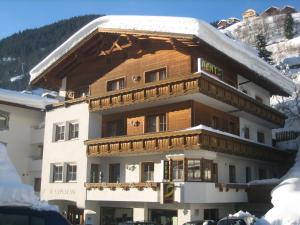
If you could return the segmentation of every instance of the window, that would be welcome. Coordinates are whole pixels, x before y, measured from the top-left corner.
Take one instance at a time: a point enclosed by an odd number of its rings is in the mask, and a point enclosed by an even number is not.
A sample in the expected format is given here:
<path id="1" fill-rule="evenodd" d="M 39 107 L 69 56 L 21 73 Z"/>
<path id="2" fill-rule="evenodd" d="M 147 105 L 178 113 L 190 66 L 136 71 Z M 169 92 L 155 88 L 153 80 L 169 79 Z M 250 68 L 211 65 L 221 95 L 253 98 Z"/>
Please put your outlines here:
<path id="1" fill-rule="evenodd" d="M 159 114 L 157 115 L 151 115 L 146 117 L 146 132 L 157 132 L 166 131 L 166 114 Z"/>
<path id="2" fill-rule="evenodd" d="M 206 181 L 212 181 L 213 179 L 212 173 L 213 171 L 213 164 L 211 160 L 202 159 L 204 160 L 202 160 L 203 166 L 203 180 Z"/>
<path id="3" fill-rule="evenodd" d="M 246 167 L 246 183 L 250 182 L 252 179 L 251 168 L 250 167 Z"/>
<path id="4" fill-rule="evenodd" d="M 61 165 L 53 165 L 53 182 L 62 181 L 63 181 L 63 166 Z"/>
<path id="5" fill-rule="evenodd" d="M 113 91 L 120 90 L 125 88 L 125 79 L 123 78 L 119 79 L 113 80 L 107 82 L 107 91 Z"/>
<path id="6" fill-rule="evenodd" d="M 200 180 L 201 178 L 201 161 L 200 159 L 198 160 L 188 160 L 187 162 L 187 166 L 188 172 L 187 170 L 188 181 L 193 181 Z"/>
<path id="7" fill-rule="evenodd" d="M 263 101 L 261 97 L 257 96 L 255 96 L 255 98 L 258 102 L 263 103 Z"/>
<path id="8" fill-rule="evenodd" d="M 109 182 L 114 183 L 120 182 L 120 164 L 110 164 L 109 167 Z"/>
<path id="9" fill-rule="evenodd" d="M 34 191 L 36 192 L 40 192 L 41 186 L 41 178 L 34 178 Z"/>
<path id="10" fill-rule="evenodd" d="M 248 127 L 244 127 L 243 131 L 244 129 L 244 138 L 249 139 L 250 137 L 250 129 Z"/>
<path id="11" fill-rule="evenodd" d="M 141 164 L 142 174 L 141 172 L 142 178 L 141 180 L 144 182 L 145 181 L 153 181 L 154 179 L 154 163 L 152 162 L 144 162 Z"/>
<path id="12" fill-rule="evenodd" d="M 217 221 L 219 218 L 219 214 L 218 209 L 204 209 L 204 220 L 213 220 Z"/>
<path id="13" fill-rule="evenodd" d="M 229 182 L 232 183 L 236 183 L 236 167 L 233 165 L 229 165 Z"/>
<path id="14" fill-rule="evenodd" d="M 0 110 L 0 130 L 5 130 L 9 128 L 9 114 L 10 113 L 6 112 Z"/>
<path id="15" fill-rule="evenodd" d="M 98 183 L 101 179 L 100 172 L 100 168 L 99 164 L 91 164 L 91 171 L 90 176 L 91 174 L 90 181 L 92 183 Z"/>
<path id="16" fill-rule="evenodd" d="M 218 129 L 219 125 L 219 118 L 215 116 L 213 116 L 212 119 L 212 125 L 211 123 L 212 128 L 217 129 Z"/>
<path id="17" fill-rule="evenodd" d="M 111 121 L 107 123 L 107 136 L 118 136 L 123 135 L 125 134 L 124 121 L 122 120 L 114 120 L 116 121 Z"/>
<path id="18" fill-rule="evenodd" d="M 76 181 L 77 177 L 77 166 L 73 164 L 68 164 L 67 167 L 67 181 Z"/>
<path id="19" fill-rule="evenodd" d="M 160 69 L 146 72 L 145 75 L 145 82 L 147 83 L 166 79 L 166 68 L 162 68 L 164 69 Z"/>
<path id="20" fill-rule="evenodd" d="M 258 131 L 257 134 L 257 141 L 261 143 L 265 143 L 265 137 L 263 132 Z"/>
<path id="21" fill-rule="evenodd" d="M 229 124 L 229 133 L 235 133 L 235 127 L 234 122 L 230 121 Z"/>
<path id="22" fill-rule="evenodd" d="M 74 139 L 79 137 L 79 123 L 71 122 L 73 123 L 69 123 L 69 139 Z"/>
<path id="23" fill-rule="evenodd" d="M 183 160 L 172 160 L 171 164 L 172 166 L 172 179 L 175 180 L 183 180 L 184 178 L 184 172 L 183 168 L 184 168 L 183 164 Z"/>
<path id="24" fill-rule="evenodd" d="M 65 134 L 65 126 L 62 124 L 59 124 L 55 125 L 55 141 L 57 141 L 64 140 Z"/>
<path id="25" fill-rule="evenodd" d="M 267 177 L 267 174 L 266 169 L 260 168 L 259 167 L 258 174 L 259 180 L 264 179 L 268 178 Z"/>
<path id="26" fill-rule="evenodd" d="M 29 215 L 22 215 L 14 213 L 9 213 L 1 212 L 0 215 L 0 224 L 3 225 L 13 224 L 14 225 L 29 225 Z"/>

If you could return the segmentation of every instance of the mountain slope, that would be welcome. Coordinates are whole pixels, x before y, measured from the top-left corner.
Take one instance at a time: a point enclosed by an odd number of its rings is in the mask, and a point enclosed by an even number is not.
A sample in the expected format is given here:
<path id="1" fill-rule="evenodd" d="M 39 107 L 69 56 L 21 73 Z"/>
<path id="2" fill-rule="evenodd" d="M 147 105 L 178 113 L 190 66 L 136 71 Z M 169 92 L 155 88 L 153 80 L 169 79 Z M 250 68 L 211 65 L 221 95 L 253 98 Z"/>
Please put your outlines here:
<path id="1" fill-rule="evenodd" d="M 16 90 L 22 90 L 28 87 L 29 75 L 29 70 L 45 57 L 74 33 L 89 22 L 101 15 L 85 15 L 59 21 L 58 22 L 35 29 L 26 30 L 12 35 L 4 39 L 0 40 L 0 88 L 4 88 Z"/>

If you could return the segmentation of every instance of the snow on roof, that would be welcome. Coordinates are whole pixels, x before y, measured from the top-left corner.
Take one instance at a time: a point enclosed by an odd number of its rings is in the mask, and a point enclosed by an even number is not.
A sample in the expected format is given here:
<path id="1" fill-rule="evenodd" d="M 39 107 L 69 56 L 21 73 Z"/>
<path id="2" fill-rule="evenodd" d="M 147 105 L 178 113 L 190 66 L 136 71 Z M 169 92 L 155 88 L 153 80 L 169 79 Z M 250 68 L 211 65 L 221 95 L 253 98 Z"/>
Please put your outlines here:
<path id="1" fill-rule="evenodd" d="M 24 106 L 29 107 L 40 109 L 45 109 L 46 105 L 51 104 L 58 102 L 58 100 L 46 98 L 40 96 L 29 94 L 23 93 L 16 91 L 9 90 L 3 89 L 0 88 L 0 102 L 5 102 L 12 103 Z"/>
<path id="2" fill-rule="evenodd" d="M 4 144 L 0 143 L 0 206 L 28 206 L 39 210 L 54 211 L 58 211 L 57 207 L 52 205 L 48 205 L 48 203 L 43 201 L 39 201 L 37 196 L 35 194 L 32 186 L 28 185 L 22 183 L 21 179 L 17 172 L 15 168 L 8 157 L 7 150 Z"/>
<path id="3" fill-rule="evenodd" d="M 208 44 L 214 47 L 228 56 L 242 64 L 274 84 L 280 89 L 290 94 L 293 92 L 294 88 L 293 82 L 289 79 L 283 76 L 277 69 L 270 65 L 248 50 L 238 41 L 230 39 L 213 27 L 205 22 L 194 18 L 178 17 L 145 16 L 104 16 L 94 20 L 82 28 L 73 35 L 44 59 L 29 72 L 31 76 L 30 81 L 31 82 L 41 75 L 42 73 L 77 44 L 90 34 L 97 29 L 105 28 L 108 29 L 118 29 L 134 31 L 155 32 L 191 35 L 195 35 L 196 36 Z"/>

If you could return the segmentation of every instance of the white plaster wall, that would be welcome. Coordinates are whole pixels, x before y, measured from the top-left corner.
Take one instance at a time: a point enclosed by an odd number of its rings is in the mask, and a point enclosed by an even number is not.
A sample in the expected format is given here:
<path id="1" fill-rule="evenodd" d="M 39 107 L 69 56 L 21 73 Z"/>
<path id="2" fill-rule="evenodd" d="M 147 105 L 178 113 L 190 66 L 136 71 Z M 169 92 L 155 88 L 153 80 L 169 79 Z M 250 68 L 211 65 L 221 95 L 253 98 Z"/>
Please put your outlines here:
<path id="1" fill-rule="evenodd" d="M 243 128 L 247 126 L 250 130 L 250 140 L 257 142 L 257 131 L 264 132 L 265 138 L 265 144 L 272 146 L 272 131 L 271 129 L 251 121 L 241 117 L 239 118 L 240 122 L 240 134 L 243 138 L 244 136 L 244 132 Z"/>
<path id="2" fill-rule="evenodd" d="M 249 96 L 255 99 L 256 95 L 257 96 L 261 98 L 262 98 L 264 104 L 269 105 L 270 105 L 270 96 L 271 98 L 270 92 L 266 90 L 252 82 L 248 82 L 250 83 L 246 83 L 241 85 L 240 84 L 238 88 L 241 90 L 245 89 L 246 90 L 247 90 Z M 240 75 L 238 75 L 238 83 L 240 83 L 248 81 L 249 80 L 245 78 Z"/>
<path id="3" fill-rule="evenodd" d="M 19 107 L 0 104 L 0 108 L 1 110 L 9 113 L 9 130 L 0 130 L 0 142 L 6 143 L 9 157 L 16 168 L 24 183 L 32 185 L 34 184 L 34 176 L 41 177 L 41 167 L 37 169 L 39 171 L 38 174 L 31 174 L 30 165 L 32 161 L 31 157 L 33 152 L 38 151 L 37 143 L 32 143 L 32 128 L 37 126 L 44 121 L 44 113 L 40 111 L 36 110 L 27 109 Z"/>
<path id="4" fill-rule="evenodd" d="M 89 111 L 87 103 L 82 103 L 63 108 L 58 108 L 46 113 L 45 127 L 44 150 L 43 161 L 41 199 L 46 200 L 69 200 L 77 203 L 77 206 L 84 208 L 85 204 L 85 195 L 86 191 L 84 187 L 84 183 L 86 180 L 87 161 L 86 152 L 86 147 L 83 142 L 88 139 L 89 129 Z M 70 183 L 54 183 L 50 182 L 51 178 L 51 163 L 76 163 L 77 167 L 77 181 Z M 67 122 L 68 121 L 79 121 L 79 138 L 74 140 L 70 140 L 54 142 L 53 139 L 53 128 L 55 123 Z"/>

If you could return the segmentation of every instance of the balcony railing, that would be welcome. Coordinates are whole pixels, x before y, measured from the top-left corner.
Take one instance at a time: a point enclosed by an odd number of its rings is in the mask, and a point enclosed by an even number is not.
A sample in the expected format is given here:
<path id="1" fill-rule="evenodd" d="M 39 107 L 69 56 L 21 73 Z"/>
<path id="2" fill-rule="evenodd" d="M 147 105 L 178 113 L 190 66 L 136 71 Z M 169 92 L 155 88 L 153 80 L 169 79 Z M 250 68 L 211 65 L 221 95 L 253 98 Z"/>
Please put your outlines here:
<path id="1" fill-rule="evenodd" d="M 219 132 L 215 132 L 203 129 L 192 130 L 154 133 L 130 136 L 125 136 L 106 138 L 93 139 L 85 142 L 87 146 L 87 155 L 91 157 L 120 156 L 130 154 L 154 153 L 169 152 L 177 150 L 208 150 L 258 159 L 270 161 L 281 161 L 288 158 L 288 154 L 271 147 L 243 139 L 230 135 L 226 135 Z"/>
<path id="2" fill-rule="evenodd" d="M 298 137 L 300 132 L 292 131 L 279 131 L 281 132 L 276 132 L 275 137 L 276 135 L 276 141 L 285 141 L 294 140 Z"/>
<path id="3" fill-rule="evenodd" d="M 85 186 L 87 190 L 96 189 L 103 190 L 104 188 L 108 188 L 112 190 L 115 190 L 116 188 L 120 188 L 124 190 L 128 190 L 132 188 L 135 188 L 139 190 L 143 190 L 145 188 L 151 188 L 155 191 L 159 188 L 160 184 L 156 182 L 147 182 L 143 183 L 85 183 Z"/>
<path id="4" fill-rule="evenodd" d="M 209 76 L 202 73 L 178 79 L 175 79 L 148 85 L 141 88 L 122 91 L 119 91 L 108 95 L 88 98 L 90 111 L 98 111 L 145 102 L 173 97 L 186 95 L 194 93 L 201 93 L 228 104 L 240 110 L 242 110 L 276 124 L 283 126 L 285 119 L 284 115 L 276 110 L 248 96 L 235 88 Z"/>

